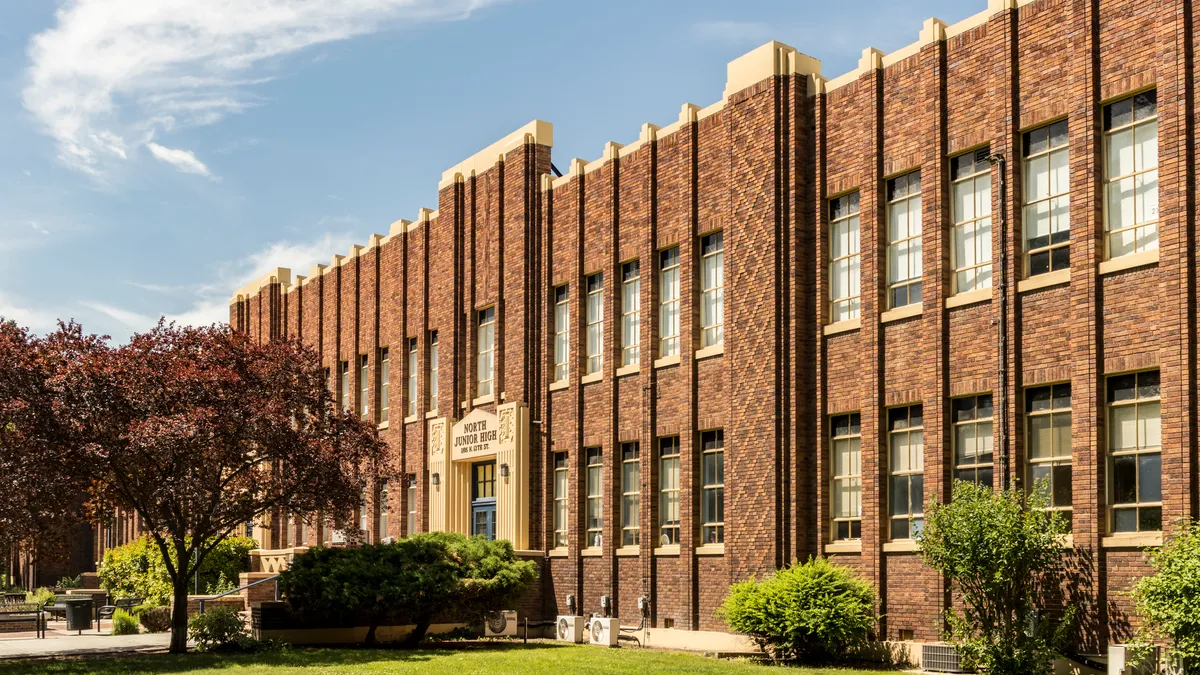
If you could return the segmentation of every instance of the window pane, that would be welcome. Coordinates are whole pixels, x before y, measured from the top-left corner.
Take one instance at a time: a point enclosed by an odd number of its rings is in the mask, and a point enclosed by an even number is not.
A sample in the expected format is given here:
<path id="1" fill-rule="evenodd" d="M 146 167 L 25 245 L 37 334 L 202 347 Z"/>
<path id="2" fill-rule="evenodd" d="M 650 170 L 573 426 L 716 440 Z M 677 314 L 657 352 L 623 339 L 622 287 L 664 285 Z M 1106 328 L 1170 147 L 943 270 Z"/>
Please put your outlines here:
<path id="1" fill-rule="evenodd" d="M 1143 503 L 1148 502 L 1157 502 L 1162 500 L 1161 482 L 1161 455 L 1157 453 L 1143 454 L 1138 456 L 1138 501 Z"/>
<path id="2" fill-rule="evenodd" d="M 1133 532 L 1137 531 L 1137 509 L 1126 508 L 1124 509 L 1113 509 L 1113 530 L 1116 532 Z"/>
<path id="3" fill-rule="evenodd" d="M 916 514 L 923 513 L 923 475 L 919 474 L 915 474 L 911 476 L 910 498 L 910 505 L 911 513 Z"/>
<path id="4" fill-rule="evenodd" d="M 1121 456 L 1113 459 L 1113 476 L 1114 504 L 1136 503 L 1136 456 Z"/>
<path id="5" fill-rule="evenodd" d="M 1030 466 L 1030 486 L 1031 490 L 1047 499 L 1051 496 L 1052 478 L 1052 470 L 1050 464 L 1035 464 Z"/>
<path id="6" fill-rule="evenodd" d="M 1141 531 L 1156 531 L 1162 529 L 1162 512 L 1161 507 L 1144 507 L 1139 509 L 1138 528 Z"/>
<path id="7" fill-rule="evenodd" d="M 1135 169 L 1133 143 L 1134 138 L 1132 129 L 1124 129 L 1108 136 L 1108 151 L 1106 156 L 1108 177 L 1113 178 L 1133 173 Z"/>
<path id="8" fill-rule="evenodd" d="M 1072 506 L 1072 467 L 1070 463 L 1056 464 L 1053 469 L 1053 506 Z"/>
<path id="9" fill-rule="evenodd" d="M 1054 434 L 1054 456 L 1063 457 L 1072 457 L 1071 426 L 1071 413 L 1067 412 L 1065 413 L 1057 413 L 1053 416 Z"/>
<path id="10" fill-rule="evenodd" d="M 1145 449 L 1153 449 L 1161 446 L 1161 425 L 1160 404 L 1156 402 L 1137 404 L 1138 426 L 1138 447 Z"/>
<path id="11" fill-rule="evenodd" d="M 909 494 L 909 485 L 907 476 L 893 476 L 891 480 L 890 499 L 890 513 L 894 515 L 908 514 Z"/>
<path id="12" fill-rule="evenodd" d="M 1052 418 L 1047 415 L 1029 417 L 1028 427 L 1029 457 L 1033 459 L 1041 459 L 1053 457 L 1053 441 Z"/>
<path id="13" fill-rule="evenodd" d="M 909 538 L 909 521 L 906 519 L 892 519 L 891 538 L 894 539 L 905 539 Z"/>
<path id="14" fill-rule="evenodd" d="M 1109 448 L 1115 451 L 1136 449 L 1137 437 L 1136 407 L 1132 405 L 1112 407 L 1110 414 L 1109 437 Z"/>

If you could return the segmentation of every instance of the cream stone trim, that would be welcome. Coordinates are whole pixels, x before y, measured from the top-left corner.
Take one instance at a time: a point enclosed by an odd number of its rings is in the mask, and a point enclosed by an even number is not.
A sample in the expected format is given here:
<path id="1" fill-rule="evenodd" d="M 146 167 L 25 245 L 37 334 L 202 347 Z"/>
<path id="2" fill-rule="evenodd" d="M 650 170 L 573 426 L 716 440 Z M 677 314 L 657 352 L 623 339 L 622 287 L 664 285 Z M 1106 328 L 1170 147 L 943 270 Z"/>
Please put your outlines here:
<path id="1" fill-rule="evenodd" d="M 411 415 L 407 416 L 403 419 L 403 424 L 408 424 L 416 422 L 420 419 L 417 415 Z"/>
<path id="2" fill-rule="evenodd" d="M 680 363 L 680 356 L 678 354 L 661 358 L 654 361 L 653 366 L 655 369 L 677 365 Z"/>
<path id="3" fill-rule="evenodd" d="M 799 52 L 794 48 L 778 41 L 770 41 L 728 63 L 726 84 L 722 99 L 727 99 L 732 95 L 772 76 L 779 75 L 821 75 L 821 64 L 819 60 Z"/>
<path id="4" fill-rule="evenodd" d="M 566 558 L 568 555 L 568 549 L 564 547 L 550 549 L 547 553 L 547 557 L 552 558 Z"/>
<path id="5" fill-rule="evenodd" d="M 386 422 L 382 422 L 377 425 L 377 429 L 381 430 L 385 430 L 389 428 L 389 422 L 385 421 Z"/>
<path id="6" fill-rule="evenodd" d="M 682 104 L 679 117 L 676 122 L 660 129 L 656 134 L 658 139 L 664 138 L 674 133 L 679 130 L 685 125 L 696 121 L 700 107 L 691 103 Z"/>
<path id="7" fill-rule="evenodd" d="M 467 176 L 478 175 L 495 166 L 504 155 L 515 148 L 528 143 L 553 146 L 553 124 L 540 120 L 533 120 L 525 125 L 443 172 L 438 188 L 440 190 Z"/>
<path id="8" fill-rule="evenodd" d="M 1098 274 L 1102 275 L 1118 271 L 1155 264 L 1159 262 L 1159 249 L 1149 250 L 1127 255 L 1100 262 L 1097 269 Z"/>
<path id="9" fill-rule="evenodd" d="M 697 112 L 696 121 L 699 121 L 719 112 L 724 109 L 727 103 L 728 99 L 723 99 L 702 109 Z"/>
<path id="10" fill-rule="evenodd" d="M 986 301 L 990 301 L 992 297 L 992 288 L 988 287 L 960 293 L 946 298 L 945 303 L 945 308 L 949 309 Z"/>
<path id="11" fill-rule="evenodd" d="M 639 149 L 648 143 L 653 143 L 656 139 L 657 133 L 660 127 L 649 123 L 643 123 L 638 140 L 631 144 L 621 147 L 618 153 L 618 157 L 624 157 Z"/>
<path id="12" fill-rule="evenodd" d="M 435 409 L 425 413 L 425 419 L 431 419 L 438 417 L 438 411 Z"/>
<path id="13" fill-rule="evenodd" d="M 603 165 L 619 156 L 619 150 L 623 147 L 621 144 L 611 141 L 606 142 L 606 143 L 601 157 L 586 164 L 582 169 L 582 174 L 586 174 L 600 169 Z"/>
<path id="14" fill-rule="evenodd" d="M 580 550 L 580 557 L 603 557 L 603 552 L 602 548 L 598 547 L 590 547 Z"/>
<path id="15" fill-rule="evenodd" d="M 989 0 L 989 8 L 975 14 L 947 27 L 946 30 L 946 40 L 985 24 L 995 12 L 991 9 L 992 0 Z"/>
<path id="16" fill-rule="evenodd" d="M 861 328 L 861 318 L 856 318 L 829 324 L 823 327 L 823 334 L 827 336 L 857 330 Z"/>
<path id="17" fill-rule="evenodd" d="M 254 296 L 264 287 L 272 283 L 279 283 L 285 287 L 291 284 L 291 271 L 287 268 L 277 267 L 272 271 L 257 279 L 243 286 L 236 291 L 231 298 L 230 304 L 243 300 L 247 300 Z"/>
<path id="18" fill-rule="evenodd" d="M 636 546 L 626 546 L 615 549 L 614 554 L 617 557 L 636 557 L 640 556 L 640 547 Z"/>
<path id="19" fill-rule="evenodd" d="M 548 388 L 551 392 L 565 389 L 569 387 L 569 380 L 563 379 L 551 383 Z"/>
<path id="20" fill-rule="evenodd" d="M 597 372 L 582 376 L 580 379 L 580 383 L 581 385 L 593 383 L 601 381 L 603 378 L 603 371 L 597 371 Z"/>
<path id="21" fill-rule="evenodd" d="M 361 245 L 351 244 L 347 257 L 347 262 L 359 257 L 366 248 Z"/>
<path id="22" fill-rule="evenodd" d="M 915 540 L 901 540 L 886 542 L 883 545 L 882 550 L 886 553 L 901 553 L 916 552 L 920 550 L 919 543 Z"/>
<path id="23" fill-rule="evenodd" d="M 699 360 L 724 354 L 724 343 L 722 342 L 717 344 L 697 350 L 694 354 L 694 359 Z"/>
<path id="24" fill-rule="evenodd" d="M 1101 542 L 1101 548 L 1134 548 L 1159 547 L 1163 545 L 1163 534 L 1160 530 L 1159 532 L 1141 533 L 1123 533 L 1102 537 Z"/>
<path id="25" fill-rule="evenodd" d="M 636 363 L 619 368 L 615 372 L 615 376 L 619 378 L 625 376 L 635 374 L 640 371 L 640 365 Z"/>
<path id="26" fill-rule="evenodd" d="M 887 323 L 921 315 L 923 311 L 923 303 L 913 303 L 883 312 L 880 316 L 880 323 Z"/>
<path id="27" fill-rule="evenodd" d="M 472 406 L 478 406 L 494 402 L 495 398 L 494 394 L 483 395 L 472 400 Z"/>
<path id="28" fill-rule="evenodd" d="M 710 544 L 697 547 L 693 550 L 696 556 L 723 556 L 725 553 L 725 548 L 723 543 L 719 544 Z"/>
<path id="29" fill-rule="evenodd" d="M 881 65 L 886 68 L 920 52 L 924 46 L 945 39 L 945 31 L 947 24 L 943 21 L 932 17 L 925 20 L 917 41 L 884 56 Z"/>
<path id="30" fill-rule="evenodd" d="M 1035 290 L 1070 282 L 1070 268 L 1037 275 L 1018 281 L 1018 292 L 1023 292 Z"/>
<path id="31" fill-rule="evenodd" d="M 680 555 L 680 546 L 676 543 L 675 545 L 671 545 L 660 547 L 653 549 L 653 555 L 657 557 L 667 557 Z"/>
<path id="32" fill-rule="evenodd" d="M 845 553 L 862 553 L 862 540 L 854 540 L 852 541 L 831 542 L 824 545 L 824 551 L 826 554 Z"/>

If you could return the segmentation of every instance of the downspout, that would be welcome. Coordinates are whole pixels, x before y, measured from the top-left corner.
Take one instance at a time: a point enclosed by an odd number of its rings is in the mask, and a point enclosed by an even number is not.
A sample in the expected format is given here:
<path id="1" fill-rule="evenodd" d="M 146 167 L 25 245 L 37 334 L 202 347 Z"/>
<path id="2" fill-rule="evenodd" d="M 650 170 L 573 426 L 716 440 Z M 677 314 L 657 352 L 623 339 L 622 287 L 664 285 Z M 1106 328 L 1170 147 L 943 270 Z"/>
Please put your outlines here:
<path id="1" fill-rule="evenodd" d="M 998 168 L 999 178 L 999 206 L 1000 258 L 998 287 L 999 291 L 999 301 L 997 334 L 998 368 L 997 373 L 998 379 L 996 408 L 1000 410 L 1000 424 L 998 437 L 999 453 L 1000 486 L 1007 491 L 1009 485 L 1007 411 L 1007 389 L 1008 379 L 1007 356 L 1008 342 L 1007 321 L 1008 317 L 1007 282 L 1008 258 L 1007 207 L 1006 203 L 1007 183 L 1006 161 L 1003 153 L 992 153 L 988 157 L 989 162 Z"/>

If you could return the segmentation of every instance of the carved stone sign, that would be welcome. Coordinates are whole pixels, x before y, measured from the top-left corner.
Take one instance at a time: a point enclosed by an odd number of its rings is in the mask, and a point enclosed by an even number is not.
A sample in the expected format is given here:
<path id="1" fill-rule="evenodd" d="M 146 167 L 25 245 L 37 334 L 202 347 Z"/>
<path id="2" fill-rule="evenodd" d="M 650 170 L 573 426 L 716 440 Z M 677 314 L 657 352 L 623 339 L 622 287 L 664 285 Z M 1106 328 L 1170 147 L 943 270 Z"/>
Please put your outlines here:
<path id="1" fill-rule="evenodd" d="M 456 461 L 476 458 L 495 454 L 498 446 L 498 434 L 499 426 L 495 415 L 481 408 L 477 408 L 453 426 L 451 432 L 451 459 Z"/>

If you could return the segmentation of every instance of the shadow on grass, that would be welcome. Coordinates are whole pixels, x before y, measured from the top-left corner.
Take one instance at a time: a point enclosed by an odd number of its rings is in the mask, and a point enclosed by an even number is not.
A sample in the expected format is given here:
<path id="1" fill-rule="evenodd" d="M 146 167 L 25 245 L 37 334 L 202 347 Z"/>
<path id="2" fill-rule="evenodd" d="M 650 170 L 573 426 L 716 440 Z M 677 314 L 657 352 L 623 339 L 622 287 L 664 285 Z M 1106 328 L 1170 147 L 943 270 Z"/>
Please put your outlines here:
<path id="1" fill-rule="evenodd" d="M 382 661 L 395 663 L 418 664 L 459 652 L 491 650 L 513 652 L 536 650 L 541 651 L 557 649 L 563 646 L 550 643 L 513 644 L 506 642 L 464 642 L 437 642 L 412 650 L 382 645 L 369 648 L 360 646 L 290 647 L 284 652 L 259 654 L 191 653 L 186 655 L 156 654 L 92 656 L 0 661 L 0 675 L 52 674 L 56 675 L 137 673 L 164 674 L 252 667 L 268 667 L 319 668 L 364 665 Z"/>

